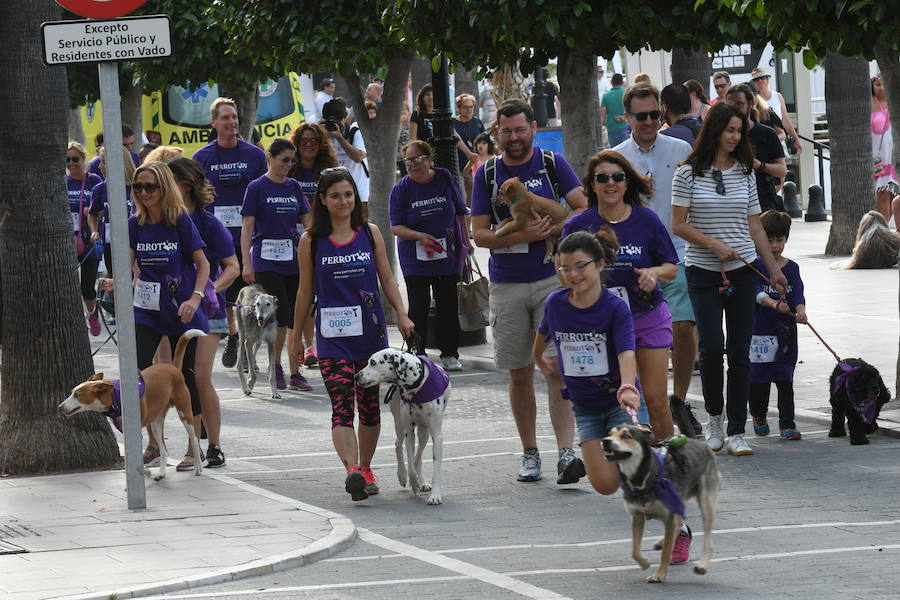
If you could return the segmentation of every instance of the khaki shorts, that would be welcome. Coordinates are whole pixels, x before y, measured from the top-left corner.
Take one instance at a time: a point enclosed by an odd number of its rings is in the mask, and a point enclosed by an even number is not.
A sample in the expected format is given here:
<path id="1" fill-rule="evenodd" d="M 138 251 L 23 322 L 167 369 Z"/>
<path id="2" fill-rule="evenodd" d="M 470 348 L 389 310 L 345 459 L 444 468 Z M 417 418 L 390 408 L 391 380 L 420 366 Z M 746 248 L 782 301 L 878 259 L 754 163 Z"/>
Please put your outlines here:
<path id="1" fill-rule="evenodd" d="M 536 331 L 543 317 L 544 309 L 544 301 L 550 292 L 560 287 L 555 275 L 542 280 L 528 283 L 490 283 L 490 301 L 491 323 L 493 333 L 495 361 L 496 367 L 501 370 L 514 370 L 533 364 L 532 353 Z M 550 343 L 545 354 L 555 356 L 555 346 Z"/>

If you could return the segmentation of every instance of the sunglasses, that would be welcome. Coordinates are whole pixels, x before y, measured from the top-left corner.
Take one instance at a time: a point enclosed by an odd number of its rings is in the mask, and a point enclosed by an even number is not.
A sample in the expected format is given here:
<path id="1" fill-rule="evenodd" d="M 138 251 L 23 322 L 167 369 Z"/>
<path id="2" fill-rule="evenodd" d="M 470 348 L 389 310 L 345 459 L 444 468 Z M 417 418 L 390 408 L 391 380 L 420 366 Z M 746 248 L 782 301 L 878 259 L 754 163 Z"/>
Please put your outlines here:
<path id="1" fill-rule="evenodd" d="M 430 158 L 428 155 L 420 155 L 415 157 L 409 158 L 405 158 L 404 161 L 407 165 L 419 165 L 423 163 Z"/>
<path id="2" fill-rule="evenodd" d="M 304 145 L 313 146 L 320 144 L 318 138 L 301 138 L 300 141 L 300 145 Z"/>
<path id="3" fill-rule="evenodd" d="M 654 121 L 660 120 L 661 112 L 660 110 L 655 110 L 647 112 L 628 112 L 637 121 L 644 121 L 648 119 L 648 118 Z"/>
<path id="4" fill-rule="evenodd" d="M 623 171 L 619 171 L 611 174 L 605 173 L 595 173 L 593 178 L 596 183 L 603 184 L 607 183 L 611 178 L 614 183 L 621 183 L 625 181 L 627 177 L 626 173 Z"/>
<path id="5" fill-rule="evenodd" d="M 714 85 L 715 89 L 722 89 L 727 88 L 729 84 L 725 83 L 727 84 L 716 84 Z"/>
<path id="6" fill-rule="evenodd" d="M 140 183 L 132 183 L 132 188 L 135 192 L 139 194 L 146 191 L 148 193 L 153 193 L 160 189 L 160 185 L 153 183 L 144 184 Z"/>
<path id="7" fill-rule="evenodd" d="M 68 157 L 67 155 L 66 159 L 66 163 L 76 163 L 81 162 L 82 158 L 78 156 L 74 157 Z"/>
<path id="8" fill-rule="evenodd" d="M 285 164 L 295 164 L 297 163 L 297 159 L 293 157 L 282 157 L 278 160 Z"/>
<path id="9" fill-rule="evenodd" d="M 712 176 L 717 185 L 716 186 L 716 192 L 720 195 L 726 195 L 726 190 L 725 186 L 723 182 L 723 176 L 721 171 L 717 170 L 713 170 Z"/>
<path id="10" fill-rule="evenodd" d="M 349 173 L 349 168 L 342 166 L 335 166 L 337 167 L 332 167 L 324 169 L 320 172 L 320 176 L 324 176 L 331 173 L 340 172 L 345 172 Z"/>

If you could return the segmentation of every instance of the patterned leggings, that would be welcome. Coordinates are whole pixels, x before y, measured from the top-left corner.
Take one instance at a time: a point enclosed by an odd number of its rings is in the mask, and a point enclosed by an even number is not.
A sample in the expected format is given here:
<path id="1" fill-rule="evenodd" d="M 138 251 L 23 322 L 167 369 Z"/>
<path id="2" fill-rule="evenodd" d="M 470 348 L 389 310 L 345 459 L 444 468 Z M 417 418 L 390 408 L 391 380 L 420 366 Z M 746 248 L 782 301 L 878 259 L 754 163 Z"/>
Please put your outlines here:
<path id="1" fill-rule="evenodd" d="M 325 358 L 319 357 L 319 364 L 324 383 L 330 397 L 332 405 L 332 428 L 339 427 L 345 427 L 354 428 L 354 400 L 358 406 L 360 426 L 375 426 L 380 424 L 379 386 L 364 388 L 357 385 L 353 376 L 367 365 L 367 360 L 351 360 L 335 358 Z"/>

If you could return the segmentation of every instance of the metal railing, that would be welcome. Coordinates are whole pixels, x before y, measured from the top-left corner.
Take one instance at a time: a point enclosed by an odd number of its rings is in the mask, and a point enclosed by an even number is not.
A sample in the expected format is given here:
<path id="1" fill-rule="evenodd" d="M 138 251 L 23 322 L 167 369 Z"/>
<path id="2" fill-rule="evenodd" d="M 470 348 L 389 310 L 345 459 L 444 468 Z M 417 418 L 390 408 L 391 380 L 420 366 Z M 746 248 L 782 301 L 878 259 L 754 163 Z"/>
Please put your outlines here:
<path id="1" fill-rule="evenodd" d="M 826 144 L 799 134 L 797 135 L 800 139 L 813 145 L 815 151 L 818 164 L 819 179 L 820 185 L 824 186 L 825 178 L 824 161 L 828 160 L 830 163 L 830 147 Z M 827 157 L 825 154 L 826 150 L 829 154 Z"/>

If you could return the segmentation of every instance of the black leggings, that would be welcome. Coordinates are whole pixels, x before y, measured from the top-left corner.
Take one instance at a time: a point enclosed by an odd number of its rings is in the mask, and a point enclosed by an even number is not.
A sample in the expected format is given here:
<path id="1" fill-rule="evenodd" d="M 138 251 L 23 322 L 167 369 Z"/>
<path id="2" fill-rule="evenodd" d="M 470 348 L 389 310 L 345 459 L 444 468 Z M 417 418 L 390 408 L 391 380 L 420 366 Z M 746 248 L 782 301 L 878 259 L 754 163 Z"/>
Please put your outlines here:
<path id="1" fill-rule="evenodd" d="M 255 272 L 256 282 L 260 284 L 266 293 L 275 296 L 277 300 L 276 318 L 279 327 L 286 327 L 293 330 L 294 318 L 294 311 L 299 282 L 299 274 L 286 275 L 272 271 Z"/>
<path id="2" fill-rule="evenodd" d="M 92 300 L 96 299 L 96 290 L 95 286 L 99 264 L 99 259 L 93 256 L 86 258 L 82 255 L 78 260 L 82 260 L 80 268 L 80 279 L 81 295 L 84 300 Z M 85 252 L 93 252 L 93 245 L 91 248 Z"/>
<path id="3" fill-rule="evenodd" d="M 457 288 L 459 275 L 431 276 L 410 275 L 405 277 L 409 308 L 408 315 L 415 325 L 415 330 L 421 338 L 421 347 L 414 350 L 419 354 L 424 354 L 427 341 L 428 317 L 431 299 L 431 293 L 433 289 L 436 308 L 436 325 L 437 343 L 442 358 L 450 356 L 458 357 L 459 326 Z"/>
<path id="4" fill-rule="evenodd" d="M 154 355 L 163 335 L 154 329 L 146 325 L 136 324 L 135 327 L 138 370 L 142 370 L 152 365 Z M 197 338 L 190 340 L 185 350 L 182 367 L 182 372 L 191 396 L 192 411 L 195 416 L 203 413 L 198 389 L 196 385 L 194 368 L 197 343 Z M 175 348 L 180 335 L 169 335 L 168 339 L 174 356 Z"/>
<path id="5" fill-rule="evenodd" d="M 794 394 L 792 381 L 776 381 L 777 397 L 777 403 L 779 414 L 779 429 L 796 429 L 794 418 Z M 769 405 L 770 383 L 751 383 L 749 390 L 749 410 L 751 415 L 755 417 L 765 416 Z"/>

